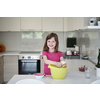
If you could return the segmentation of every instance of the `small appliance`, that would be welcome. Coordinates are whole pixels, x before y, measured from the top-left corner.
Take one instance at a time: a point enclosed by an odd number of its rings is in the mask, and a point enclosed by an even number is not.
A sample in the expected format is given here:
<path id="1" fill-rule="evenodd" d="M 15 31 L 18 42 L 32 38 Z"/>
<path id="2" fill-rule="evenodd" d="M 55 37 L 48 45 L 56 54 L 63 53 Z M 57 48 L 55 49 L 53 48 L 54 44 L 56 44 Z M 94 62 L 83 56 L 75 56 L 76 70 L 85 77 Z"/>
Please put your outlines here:
<path id="1" fill-rule="evenodd" d="M 68 55 L 72 55 L 72 54 L 71 50 L 67 50 L 66 53 Z"/>
<path id="2" fill-rule="evenodd" d="M 95 26 L 97 22 L 97 21 L 96 17 L 94 17 L 90 19 L 89 22 L 90 26 Z"/>

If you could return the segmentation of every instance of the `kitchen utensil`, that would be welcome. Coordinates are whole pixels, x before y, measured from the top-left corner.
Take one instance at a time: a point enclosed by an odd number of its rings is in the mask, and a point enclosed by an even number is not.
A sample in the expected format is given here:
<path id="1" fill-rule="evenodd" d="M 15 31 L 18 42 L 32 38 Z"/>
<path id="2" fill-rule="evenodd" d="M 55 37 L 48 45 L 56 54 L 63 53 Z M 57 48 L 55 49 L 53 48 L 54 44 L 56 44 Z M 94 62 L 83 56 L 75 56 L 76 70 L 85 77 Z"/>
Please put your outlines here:
<path id="1" fill-rule="evenodd" d="M 35 78 L 40 79 L 42 79 L 45 74 L 43 73 L 35 73 L 34 76 L 35 74 Z"/>
<path id="2" fill-rule="evenodd" d="M 68 55 L 72 55 L 72 54 L 71 50 L 67 50 L 66 53 Z"/>
<path id="3" fill-rule="evenodd" d="M 24 80 L 20 80 L 14 84 L 46 84 L 44 82 L 34 79 L 22 79 Z"/>
<path id="4" fill-rule="evenodd" d="M 77 51 L 74 51 L 74 55 L 78 54 L 77 53 Z"/>
<path id="5" fill-rule="evenodd" d="M 78 54 L 79 52 L 79 46 L 75 45 L 74 44 L 75 48 L 75 50 Z"/>
<path id="6" fill-rule="evenodd" d="M 91 79 L 91 73 L 92 69 L 91 68 L 87 68 L 86 70 L 85 68 L 85 77 L 89 79 L 90 77 Z"/>
<path id="7" fill-rule="evenodd" d="M 65 78 L 67 70 L 69 67 L 66 66 L 65 68 L 58 68 L 57 66 L 49 64 L 48 68 L 50 68 L 51 74 L 51 75 L 53 78 L 54 79 L 61 80 Z"/>

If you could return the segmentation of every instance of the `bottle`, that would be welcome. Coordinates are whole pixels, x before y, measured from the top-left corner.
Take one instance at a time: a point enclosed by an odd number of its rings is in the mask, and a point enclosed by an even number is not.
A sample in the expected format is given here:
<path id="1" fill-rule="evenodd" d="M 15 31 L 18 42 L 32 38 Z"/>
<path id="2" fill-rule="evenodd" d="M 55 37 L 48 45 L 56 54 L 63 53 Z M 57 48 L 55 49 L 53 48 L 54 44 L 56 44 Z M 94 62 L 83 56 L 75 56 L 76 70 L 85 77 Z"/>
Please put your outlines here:
<path id="1" fill-rule="evenodd" d="M 98 60 L 97 64 L 97 68 L 100 68 L 100 50 L 99 48 Z"/>

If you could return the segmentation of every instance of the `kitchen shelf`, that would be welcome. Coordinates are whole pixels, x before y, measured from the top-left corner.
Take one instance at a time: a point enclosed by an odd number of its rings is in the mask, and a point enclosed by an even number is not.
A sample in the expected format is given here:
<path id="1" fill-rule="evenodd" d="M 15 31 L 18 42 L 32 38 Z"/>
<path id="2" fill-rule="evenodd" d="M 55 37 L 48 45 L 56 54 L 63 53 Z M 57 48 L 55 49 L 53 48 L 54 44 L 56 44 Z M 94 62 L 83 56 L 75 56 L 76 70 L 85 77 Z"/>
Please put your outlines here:
<path id="1" fill-rule="evenodd" d="M 69 59 L 80 59 L 80 54 L 75 54 L 77 55 L 71 54 L 73 55 L 67 55 L 66 52 L 64 58 L 65 56 L 65 60 L 66 58 Z"/>
<path id="2" fill-rule="evenodd" d="M 65 53 L 66 56 L 80 56 L 80 54 L 79 53 L 75 55 L 74 54 L 70 55 L 68 55 Z"/>
<path id="3" fill-rule="evenodd" d="M 83 28 L 85 29 L 100 29 L 100 26 L 87 26 L 85 27 Z"/>

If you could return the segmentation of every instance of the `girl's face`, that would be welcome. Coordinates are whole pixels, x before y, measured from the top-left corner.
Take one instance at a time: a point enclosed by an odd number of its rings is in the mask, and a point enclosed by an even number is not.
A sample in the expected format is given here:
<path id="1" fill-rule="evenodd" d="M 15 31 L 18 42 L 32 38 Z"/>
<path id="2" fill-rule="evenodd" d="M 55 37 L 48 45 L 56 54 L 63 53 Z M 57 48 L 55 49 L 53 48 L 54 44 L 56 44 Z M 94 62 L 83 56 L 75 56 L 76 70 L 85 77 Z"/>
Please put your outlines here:
<path id="1" fill-rule="evenodd" d="M 56 45 L 56 42 L 54 37 L 52 37 L 52 38 L 47 40 L 47 45 L 49 48 L 50 49 L 54 49 Z"/>

